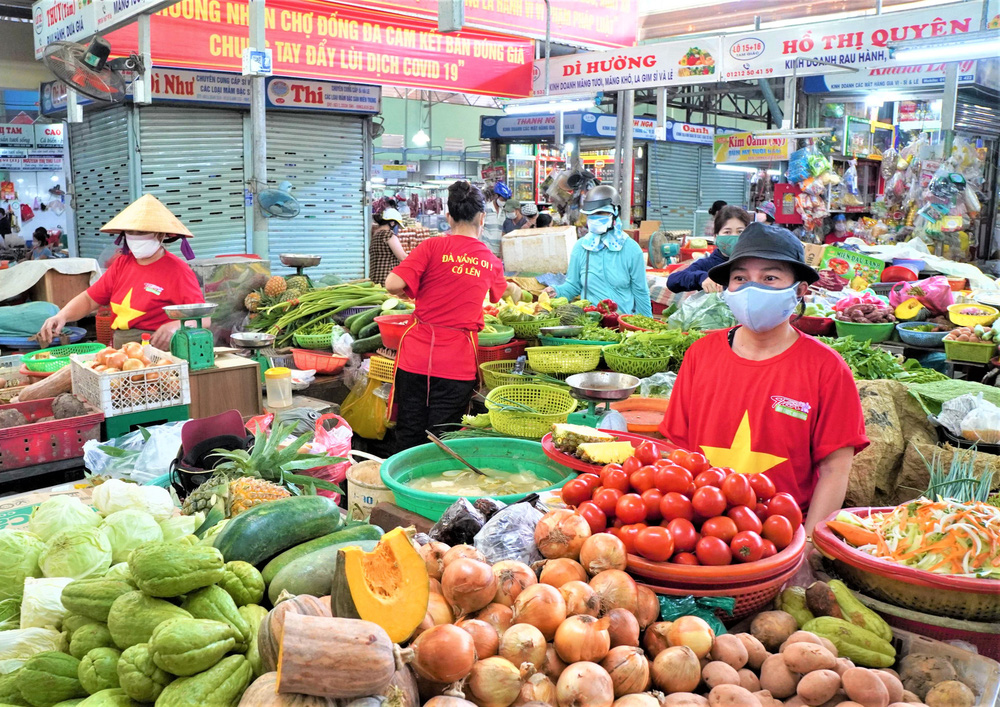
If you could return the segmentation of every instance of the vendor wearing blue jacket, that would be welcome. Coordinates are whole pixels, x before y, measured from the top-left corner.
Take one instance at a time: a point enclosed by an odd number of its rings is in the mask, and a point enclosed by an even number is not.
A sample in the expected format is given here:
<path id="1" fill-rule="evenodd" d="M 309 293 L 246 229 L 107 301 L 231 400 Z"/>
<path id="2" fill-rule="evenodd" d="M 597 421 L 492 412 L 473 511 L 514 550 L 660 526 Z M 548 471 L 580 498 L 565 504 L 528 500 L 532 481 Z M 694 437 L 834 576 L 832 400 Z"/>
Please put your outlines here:
<path id="1" fill-rule="evenodd" d="M 576 242 L 571 254 L 565 283 L 547 290 L 551 296 L 572 299 L 578 296 L 591 302 L 609 299 L 618 304 L 620 313 L 652 316 L 651 301 L 646 275 L 645 261 L 641 247 L 624 233 L 620 213 L 620 197 L 617 190 L 608 185 L 600 185 L 589 191 L 582 204 L 582 213 L 587 215 L 588 234 Z"/>
<path id="2" fill-rule="evenodd" d="M 714 216 L 714 228 L 716 249 L 706 257 L 693 261 L 689 266 L 670 275 L 667 281 L 667 288 L 674 293 L 681 293 L 693 291 L 720 292 L 723 288 L 708 277 L 709 270 L 726 262 L 740 234 L 753 221 L 753 217 L 740 207 L 728 205 L 720 209 Z"/>

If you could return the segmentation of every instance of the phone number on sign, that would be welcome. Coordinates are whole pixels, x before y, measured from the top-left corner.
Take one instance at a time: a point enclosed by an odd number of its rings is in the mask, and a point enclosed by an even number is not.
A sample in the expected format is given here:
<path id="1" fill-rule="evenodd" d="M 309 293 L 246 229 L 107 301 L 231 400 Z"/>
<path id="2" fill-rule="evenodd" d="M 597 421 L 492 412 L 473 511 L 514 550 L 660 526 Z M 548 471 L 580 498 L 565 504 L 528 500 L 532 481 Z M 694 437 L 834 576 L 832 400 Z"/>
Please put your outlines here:
<path id="1" fill-rule="evenodd" d="M 773 74 L 774 68 L 763 68 L 761 69 L 751 69 L 726 72 L 725 77 L 727 79 L 742 78 L 765 76 Z"/>

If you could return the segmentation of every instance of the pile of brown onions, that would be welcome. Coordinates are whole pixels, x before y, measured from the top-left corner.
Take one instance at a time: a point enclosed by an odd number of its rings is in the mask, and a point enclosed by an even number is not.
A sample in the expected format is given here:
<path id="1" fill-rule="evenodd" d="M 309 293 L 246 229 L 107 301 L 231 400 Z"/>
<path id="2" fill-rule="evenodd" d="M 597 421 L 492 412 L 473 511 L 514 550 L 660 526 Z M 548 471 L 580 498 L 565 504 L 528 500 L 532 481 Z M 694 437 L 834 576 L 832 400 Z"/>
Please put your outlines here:
<path id="1" fill-rule="evenodd" d="M 495 656 L 476 662 L 472 668 L 467 687 L 475 701 L 482 707 L 509 707 L 519 695 L 522 687 L 519 668 L 503 658 Z"/>
<path id="2" fill-rule="evenodd" d="M 556 690 L 558 704 L 562 707 L 611 707 L 614 701 L 614 691 L 612 679 L 601 666 L 591 662 L 580 662 L 570 665 L 565 669 L 557 682 Z"/>
<path id="3" fill-rule="evenodd" d="M 506 560 L 494 564 L 492 569 L 496 579 L 497 589 L 493 602 L 508 606 L 512 606 L 518 595 L 527 587 L 537 583 L 537 578 L 529 566 L 521 562 Z"/>
<path id="4" fill-rule="evenodd" d="M 420 634 L 407 650 L 403 651 L 404 661 L 409 662 L 418 676 L 435 683 L 449 684 L 467 677 L 476 661 L 476 652 L 474 640 L 470 634 L 455 625 L 440 625 L 429 629 Z"/>
<path id="5" fill-rule="evenodd" d="M 570 581 L 578 581 L 587 582 L 589 578 L 587 572 L 579 562 L 568 558 L 558 558 L 544 561 L 539 576 L 538 582 L 559 588 L 564 584 Z"/>
<path id="6" fill-rule="evenodd" d="M 457 615 L 463 616 L 479 610 L 491 603 L 497 592 L 497 582 L 491 566 L 484 562 L 466 557 L 461 557 L 446 565 L 441 581 L 443 594 Z"/>
<path id="7" fill-rule="evenodd" d="M 603 571 L 612 569 L 625 570 L 627 566 L 627 551 L 623 542 L 617 537 L 608 533 L 598 533 L 587 538 L 580 547 L 579 562 L 591 576 L 596 575 Z"/>
<path id="8" fill-rule="evenodd" d="M 477 656 L 480 660 L 496 655 L 499 647 L 499 635 L 493 626 L 479 619 L 464 619 L 456 623 L 458 627 L 463 629 L 471 635 L 475 644 Z"/>
<path id="9" fill-rule="evenodd" d="M 554 643 L 556 651 L 560 658 L 568 663 L 574 663 L 582 661 L 599 662 L 606 656 L 611 646 L 611 642 L 608 627 L 611 620 L 607 617 L 600 619 L 585 615 L 577 615 L 568 618 L 560 624 L 555 634 Z"/>
<path id="10" fill-rule="evenodd" d="M 547 558 L 563 558 L 578 559 L 583 542 L 591 535 L 591 530 L 587 521 L 574 511 L 563 509 L 548 512 L 541 518 L 536 526 L 534 536 L 535 543 L 540 553 Z"/>
<path id="11" fill-rule="evenodd" d="M 545 584 L 535 584 L 522 591 L 515 601 L 513 607 L 513 621 L 517 623 L 525 623 L 533 625 L 540 630 L 547 640 L 552 640 L 559 626 L 566 618 L 566 604 L 558 589 Z"/>
<path id="12" fill-rule="evenodd" d="M 499 655 L 518 667 L 523 663 L 529 663 L 540 668 L 545 664 L 547 644 L 545 638 L 539 629 L 529 624 L 515 624 L 502 634 L 498 651 Z"/>
<path id="13" fill-rule="evenodd" d="M 606 570 L 593 577 L 590 581 L 590 585 L 601 599 L 601 606 L 602 614 L 617 608 L 622 608 L 634 614 L 638 607 L 638 590 L 635 581 L 626 572 L 619 570 Z"/>

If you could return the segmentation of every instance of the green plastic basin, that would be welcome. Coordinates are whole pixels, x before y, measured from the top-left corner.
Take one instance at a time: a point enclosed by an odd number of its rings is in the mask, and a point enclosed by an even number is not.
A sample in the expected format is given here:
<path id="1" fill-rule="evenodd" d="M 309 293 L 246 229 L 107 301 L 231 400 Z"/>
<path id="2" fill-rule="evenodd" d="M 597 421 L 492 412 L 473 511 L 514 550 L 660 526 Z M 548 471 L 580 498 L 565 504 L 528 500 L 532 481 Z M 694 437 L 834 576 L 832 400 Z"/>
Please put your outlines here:
<path id="1" fill-rule="evenodd" d="M 459 467 L 459 463 L 431 443 L 406 450 L 387 459 L 381 466 L 381 480 L 393 493 L 397 505 L 436 522 L 458 496 L 431 493 L 415 490 L 406 485 L 406 481 Z M 484 438 L 452 440 L 447 445 L 472 464 L 480 468 L 514 472 L 530 470 L 540 478 L 552 481 L 551 485 L 540 491 L 546 491 L 560 488 L 571 478 L 576 476 L 575 472 L 545 457 L 541 443 L 531 440 Z M 508 505 L 522 499 L 528 494 L 515 494 L 495 497 Z"/>

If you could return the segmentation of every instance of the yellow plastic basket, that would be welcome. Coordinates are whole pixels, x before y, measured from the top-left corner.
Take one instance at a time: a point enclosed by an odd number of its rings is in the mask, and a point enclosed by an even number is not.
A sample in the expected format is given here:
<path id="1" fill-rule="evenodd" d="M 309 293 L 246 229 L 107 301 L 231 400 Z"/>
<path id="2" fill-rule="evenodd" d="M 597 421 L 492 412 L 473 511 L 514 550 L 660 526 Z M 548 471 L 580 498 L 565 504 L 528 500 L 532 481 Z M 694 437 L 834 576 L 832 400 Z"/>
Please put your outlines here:
<path id="1" fill-rule="evenodd" d="M 369 360 L 369 376 L 378 381 L 390 383 L 394 382 L 395 370 L 395 362 L 382 356 L 374 355 Z"/>
<path id="2" fill-rule="evenodd" d="M 536 372 L 528 366 L 525 367 L 524 375 L 515 375 L 511 372 L 516 364 L 516 360 L 501 360 L 481 363 L 479 367 L 482 375 L 483 384 L 490 390 L 505 385 L 527 385 L 531 384 L 538 385 L 556 385 L 551 381 L 540 381 L 533 377 Z M 561 379 L 565 378 L 565 374 L 544 374 L 549 377 Z"/>
<path id="3" fill-rule="evenodd" d="M 576 407 L 576 402 L 568 392 L 551 386 L 541 385 L 506 385 L 494 389 L 487 395 L 485 404 L 489 412 L 491 425 L 497 432 L 513 436 L 534 439 L 540 439 L 551 430 L 552 424 L 565 422 L 570 414 Z M 522 406 L 535 410 L 534 412 L 518 409 Z"/>
<path id="4" fill-rule="evenodd" d="M 510 322 L 509 324 L 513 329 L 516 338 L 523 339 L 538 339 L 541 327 L 556 326 L 561 322 L 558 318 L 549 318 L 547 319 L 539 319 L 527 321 Z"/>
<path id="5" fill-rule="evenodd" d="M 574 374 L 588 372 L 596 369 L 600 362 L 601 356 L 601 346 L 566 346 L 546 347 L 527 347 L 526 352 L 529 365 L 536 371 L 547 374 L 554 373 Z"/>
<path id="6" fill-rule="evenodd" d="M 656 373 L 667 371 L 672 361 L 671 357 L 659 358 L 637 358 L 624 356 L 619 353 L 621 349 L 619 344 L 604 347 L 603 352 L 607 365 L 612 371 L 642 378 L 648 377 Z"/>

